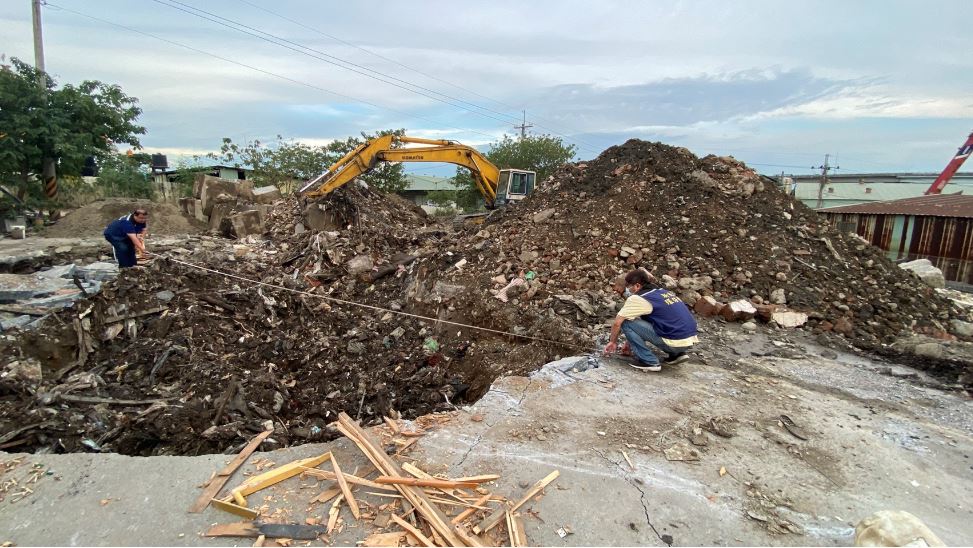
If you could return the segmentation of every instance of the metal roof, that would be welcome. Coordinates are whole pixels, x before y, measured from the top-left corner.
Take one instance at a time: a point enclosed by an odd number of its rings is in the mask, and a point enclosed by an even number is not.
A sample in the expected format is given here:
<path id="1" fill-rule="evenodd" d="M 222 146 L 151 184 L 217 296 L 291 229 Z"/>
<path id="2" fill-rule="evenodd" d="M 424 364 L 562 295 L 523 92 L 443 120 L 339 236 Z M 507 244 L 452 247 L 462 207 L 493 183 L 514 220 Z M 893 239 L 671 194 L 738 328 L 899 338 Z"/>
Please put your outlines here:
<path id="1" fill-rule="evenodd" d="M 888 201 L 872 202 L 827 208 L 817 209 L 818 213 L 833 214 L 862 214 L 885 215 L 902 215 L 973 218 L 973 195 L 968 196 L 958 193 L 953 194 L 921 196 Z"/>
<path id="2" fill-rule="evenodd" d="M 453 191 L 457 190 L 453 183 L 453 179 L 448 177 L 420 175 L 407 174 L 405 177 L 407 184 L 405 191 Z"/>

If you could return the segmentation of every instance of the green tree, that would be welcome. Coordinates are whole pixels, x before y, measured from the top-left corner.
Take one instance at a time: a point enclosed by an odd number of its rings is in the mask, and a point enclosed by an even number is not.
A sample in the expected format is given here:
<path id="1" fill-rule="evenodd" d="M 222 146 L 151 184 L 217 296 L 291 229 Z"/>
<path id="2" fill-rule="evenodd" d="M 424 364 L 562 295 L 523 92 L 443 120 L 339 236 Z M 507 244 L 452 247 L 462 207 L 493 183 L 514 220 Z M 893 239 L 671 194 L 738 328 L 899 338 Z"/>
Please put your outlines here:
<path id="1" fill-rule="evenodd" d="M 154 195 L 154 187 L 149 177 L 150 156 L 146 154 L 112 154 L 103 158 L 100 168 L 96 185 L 105 196 L 119 196 L 151 199 Z"/>
<path id="2" fill-rule="evenodd" d="M 54 79 L 13 57 L 10 65 L 0 66 L 0 181 L 19 185 L 21 194 L 25 193 L 32 174 L 40 174 L 43 157 L 54 158 L 60 175 L 79 175 L 86 157 L 91 156 L 102 159 L 117 152 L 116 144 L 125 143 L 136 149 L 141 147 L 137 136 L 145 133 L 145 128 L 135 123 L 141 111 L 135 98 L 125 95 L 119 86 L 93 81 L 85 81 L 76 86 L 69 84 L 57 89 Z M 43 90 L 38 84 L 39 79 L 44 83 Z"/>
<path id="3" fill-rule="evenodd" d="M 532 135 L 519 140 L 505 134 L 501 139 L 490 144 L 484 156 L 500 169 L 518 169 L 531 170 L 537 173 L 537 185 L 545 180 L 559 167 L 575 158 L 576 146 L 563 143 L 561 138 L 548 135 Z M 467 211 L 481 207 L 483 201 L 482 196 L 476 188 L 469 171 L 464 168 L 457 168 L 454 184 L 459 190 L 457 201 L 458 205 Z"/>
<path id="4" fill-rule="evenodd" d="M 375 134 L 362 133 L 360 137 L 353 137 L 334 141 L 324 146 L 313 146 L 287 140 L 278 135 L 276 145 L 269 146 L 259 141 L 252 141 L 239 145 L 224 137 L 220 152 L 209 154 L 209 158 L 226 165 L 249 168 L 253 179 L 259 184 L 275 185 L 281 187 L 295 179 L 308 180 L 318 176 L 345 155 L 367 140 L 390 134 L 403 135 L 404 129 L 382 131 Z M 370 186 L 386 192 L 397 192 L 405 189 L 407 185 L 402 164 L 383 163 L 359 178 Z"/>

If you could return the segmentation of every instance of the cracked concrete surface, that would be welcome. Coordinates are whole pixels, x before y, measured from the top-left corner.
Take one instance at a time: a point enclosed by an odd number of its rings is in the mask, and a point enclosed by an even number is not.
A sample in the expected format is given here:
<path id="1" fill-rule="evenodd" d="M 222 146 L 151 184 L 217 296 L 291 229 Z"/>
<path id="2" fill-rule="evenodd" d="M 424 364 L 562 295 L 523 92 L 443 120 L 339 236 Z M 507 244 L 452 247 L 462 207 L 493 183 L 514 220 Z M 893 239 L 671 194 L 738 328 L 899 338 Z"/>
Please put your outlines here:
<path id="1" fill-rule="evenodd" d="M 535 545 L 851 545 L 854 522 L 880 509 L 903 509 L 917 515 L 948 544 L 966 544 L 973 536 L 973 467 L 973 405 L 968 397 L 883 374 L 891 366 L 845 353 L 827 360 L 809 337 L 779 332 L 753 334 L 710 333 L 696 360 L 654 374 L 638 371 L 617 360 L 605 360 L 601 368 L 578 372 L 560 370 L 585 359 L 568 359 L 548 365 L 529 378 L 510 377 L 499 380 L 481 401 L 455 413 L 448 423 L 420 438 L 409 456 L 430 473 L 454 476 L 495 473 L 503 475 L 490 489 L 513 499 L 555 468 L 562 474 L 544 493 L 521 508 L 529 541 Z M 51 467 L 61 480 L 45 477 L 34 486 L 34 494 L 18 502 L 0 502 L 0 531 L 18 545 L 242 545 L 246 540 L 198 538 L 210 523 L 236 521 L 235 517 L 210 508 L 202 514 L 184 513 L 204 482 L 229 456 L 131 458 L 115 455 L 26 455 L 25 466 L 37 461 Z M 328 507 L 306 502 L 328 485 L 307 478 L 289 480 L 261 494 L 270 511 L 285 507 L 289 520 L 326 516 Z M 365 463 L 363 457 L 345 440 L 254 455 L 281 463 L 331 449 L 349 470 Z M 373 530 L 370 524 L 355 524 L 346 509 L 341 512 L 348 526 L 330 542 L 350 546 Z M 698 460 L 668 461 L 663 451 L 675 444 L 686 444 L 698 451 Z M 784 413 L 808 433 L 806 442 L 790 435 L 777 420 Z M 732 437 L 717 436 L 713 421 L 732 425 Z M 362 501 L 383 502 L 363 493 Z M 562 528 L 571 532 L 562 539 L 557 532 Z"/>

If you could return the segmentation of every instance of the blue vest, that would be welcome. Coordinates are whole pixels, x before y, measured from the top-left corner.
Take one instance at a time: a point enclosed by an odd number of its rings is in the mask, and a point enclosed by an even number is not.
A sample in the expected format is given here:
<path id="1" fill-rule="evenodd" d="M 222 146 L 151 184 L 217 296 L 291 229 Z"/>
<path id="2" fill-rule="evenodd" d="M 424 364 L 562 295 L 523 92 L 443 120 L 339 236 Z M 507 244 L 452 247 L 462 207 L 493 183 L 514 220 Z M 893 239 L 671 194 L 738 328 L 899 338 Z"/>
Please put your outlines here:
<path id="1" fill-rule="evenodd" d="M 651 314 L 644 315 L 640 318 L 649 322 L 660 337 L 673 340 L 685 339 L 697 335 L 697 324 L 687 305 L 669 290 L 660 288 L 641 293 L 638 295 L 652 304 L 653 310 Z"/>

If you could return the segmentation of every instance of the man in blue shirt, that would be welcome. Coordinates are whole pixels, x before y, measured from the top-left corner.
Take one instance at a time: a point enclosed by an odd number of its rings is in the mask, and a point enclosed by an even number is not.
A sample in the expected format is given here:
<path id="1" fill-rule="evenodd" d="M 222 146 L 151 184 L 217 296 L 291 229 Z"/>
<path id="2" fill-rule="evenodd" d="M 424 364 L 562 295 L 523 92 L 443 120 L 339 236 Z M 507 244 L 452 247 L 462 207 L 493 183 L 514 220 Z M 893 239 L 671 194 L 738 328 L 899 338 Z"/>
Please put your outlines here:
<path id="1" fill-rule="evenodd" d="M 661 371 L 662 367 L 658 356 L 648 347 L 649 343 L 667 354 L 666 364 L 676 364 L 688 359 L 686 352 L 698 342 L 696 321 L 686 305 L 671 291 L 653 286 L 646 272 L 640 269 L 628 273 L 623 280 L 626 298 L 623 308 L 618 313 L 612 327 L 605 353 L 611 355 L 616 352 L 619 333 L 624 333 L 636 358 L 633 368 L 648 371 Z"/>
<path id="2" fill-rule="evenodd" d="M 120 268 L 127 268 L 137 266 L 137 254 L 145 254 L 145 246 L 141 237 L 145 230 L 148 216 L 147 210 L 138 207 L 132 214 L 124 216 L 111 222 L 104 231 L 104 237 L 113 247 L 116 259 Z"/>

